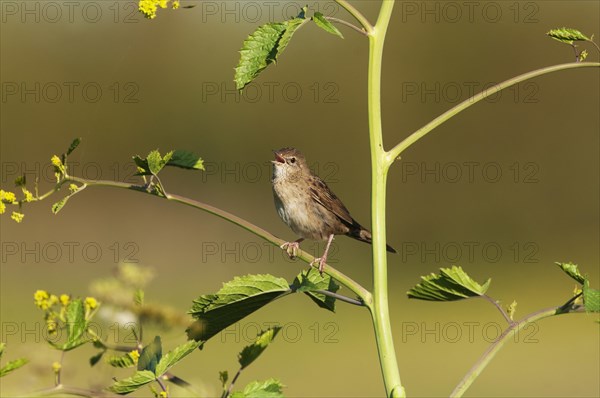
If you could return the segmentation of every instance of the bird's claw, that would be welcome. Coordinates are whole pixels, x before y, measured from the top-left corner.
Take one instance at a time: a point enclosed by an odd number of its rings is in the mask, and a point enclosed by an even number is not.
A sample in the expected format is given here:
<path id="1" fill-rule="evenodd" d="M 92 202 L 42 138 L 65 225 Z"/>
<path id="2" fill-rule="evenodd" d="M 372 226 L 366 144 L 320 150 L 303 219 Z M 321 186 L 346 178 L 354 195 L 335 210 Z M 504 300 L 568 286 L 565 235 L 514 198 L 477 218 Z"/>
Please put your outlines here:
<path id="1" fill-rule="evenodd" d="M 317 264 L 318 264 L 318 269 L 321 275 L 323 273 L 326 262 L 326 257 L 322 257 L 320 258 L 316 258 L 308 265 L 313 266 Z"/>
<path id="2" fill-rule="evenodd" d="M 299 248 L 299 242 L 286 242 L 279 247 L 284 250 L 285 250 L 288 255 L 290 259 L 294 259 L 297 255 L 297 252 Z"/>

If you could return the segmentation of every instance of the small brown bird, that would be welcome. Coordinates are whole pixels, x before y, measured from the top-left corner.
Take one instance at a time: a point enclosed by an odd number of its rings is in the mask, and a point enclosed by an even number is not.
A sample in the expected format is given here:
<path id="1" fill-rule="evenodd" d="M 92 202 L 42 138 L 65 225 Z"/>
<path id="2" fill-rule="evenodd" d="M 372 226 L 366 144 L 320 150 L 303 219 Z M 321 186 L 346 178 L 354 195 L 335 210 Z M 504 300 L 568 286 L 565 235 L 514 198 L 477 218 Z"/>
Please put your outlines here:
<path id="1" fill-rule="evenodd" d="M 325 182 L 311 172 L 303 155 L 296 148 L 282 148 L 274 152 L 272 181 L 275 205 L 280 218 L 301 238 L 293 242 L 286 242 L 281 246 L 292 258 L 296 255 L 299 245 L 304 239 L 321 240 L 327 240 L 326 247 L 322 257 L 315 259 L 312 265 L 318 262 L 321 273 L 327 260 L 328 251 L 335 235 L 343 234 L 366 243 L 372 243 L 372 234 L 352 218 L 349 212 L 342 202 L 329 188 Z M 397 253 L 392 247 L 387 244 L 387 251 Z"/>

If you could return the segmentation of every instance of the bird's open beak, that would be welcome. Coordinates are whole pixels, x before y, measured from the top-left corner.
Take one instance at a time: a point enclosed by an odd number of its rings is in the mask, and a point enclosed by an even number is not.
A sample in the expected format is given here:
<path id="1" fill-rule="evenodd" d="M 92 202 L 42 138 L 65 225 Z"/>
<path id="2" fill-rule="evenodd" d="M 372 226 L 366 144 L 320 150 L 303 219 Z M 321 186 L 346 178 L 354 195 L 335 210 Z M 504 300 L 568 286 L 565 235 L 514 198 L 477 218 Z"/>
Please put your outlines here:
<path id="1" fill-rule="evenodd" d="M 279 154 L 276 150 L 273 150 L 274 156 L 275 154 L 275 160 L 271 162 L 275 164 L 280 163 L 282 164 L 285 163 L 285 159 L 281 156 Z"/>

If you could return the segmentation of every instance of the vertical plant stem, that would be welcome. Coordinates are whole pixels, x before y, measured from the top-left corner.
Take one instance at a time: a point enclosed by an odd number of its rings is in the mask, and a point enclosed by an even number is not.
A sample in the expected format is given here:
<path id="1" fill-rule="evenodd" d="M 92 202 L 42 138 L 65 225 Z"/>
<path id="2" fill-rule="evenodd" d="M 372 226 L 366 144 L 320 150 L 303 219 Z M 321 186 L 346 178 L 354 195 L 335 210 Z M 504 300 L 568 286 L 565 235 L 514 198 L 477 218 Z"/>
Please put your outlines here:
<path id="1" fill-rule="evenodd" d="M 369 307 L 373 322 L 380 363 L 387 397 L 405 397 L 405 391 L 401 384 L 399 371 L 393 342 L 389 312 L 388 295 L 387 257 L 385 241 L 386 229 L 385 222 L 386 180 L 387 174 L 386 153 L 383 148 L 381 110 L 381 77 L 384 40 L 394 4 L 393 0 L 383 0 L 378 20 L 369 37 L 368 104 L 371 157 L 372 181 L 372 196 L 371 205 L 373 240 L 373 267 L 374 277 L 373 302 Z"/>

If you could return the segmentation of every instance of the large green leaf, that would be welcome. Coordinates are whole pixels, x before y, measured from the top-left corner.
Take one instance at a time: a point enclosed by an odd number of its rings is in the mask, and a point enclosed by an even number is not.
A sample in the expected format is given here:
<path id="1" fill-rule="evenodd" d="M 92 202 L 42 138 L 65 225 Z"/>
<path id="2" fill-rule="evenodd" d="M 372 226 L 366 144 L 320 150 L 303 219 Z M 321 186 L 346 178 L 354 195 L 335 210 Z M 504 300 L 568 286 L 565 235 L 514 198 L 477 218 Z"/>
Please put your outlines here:
<path id="1" fill-rule="evenodd" d="M 309 296 L 319 307 L 335 312 L 335 306 L 336 298 L 317 292 L 319 290 L 326 290 L 334 293 L 338 291 L 340 287 L 329 275 L 320 273 L 317 269 L 312 267 L 302 271 L 295 279 L 293 285 L 293 290 L 303 292 Z"/>
<path id="2" fill-rule="evenodd" d="M 451 301 L 483 295 L 489 287 L 491 280 L 490 278 L 482 285 L 476 282 L 459 267 L 455 266 L 451 268 L 444 268 L 440 269 L 440 274 L 432 274 L 422 277 L 422 282 L 410 289 L 407 293 L 408 297 L 422 300 L 437 301 Z"/>
<path id="3" fill-rule="evenodd" d="M 261 332 L 254 342 L 250 345 L 246 346 L 239 354 L 239 362 L 242 369 L 243 369 L 250 365 L 253 361 L 259 357 L 266 348 L 273 340 L 279 331 L 280 331 L 281 327 L 274 327 L 262 332 Z"/>
<path id="4" fill-rule="evenodd" d="M 578 269 L 578 265 L 574 264 L 570 262 L 566 263 L 555 262 L 555 264 L 559 266 L 565 273 L 578 282 L 578 283 L 583 284 L 585 280 L 585 277 L 580 273 Z"/>
<path id="5" fill-rule="evenodd" d="M 146 370 L 150 371 L 155 372 L 158 364 L 162 357 L 162 347 L 161 340 L 160 336 L 155 336 L 154 341 L 144 347 L 142 351 L 138 360 L 138 364 L 137 368 L 139 371 Z"/>
<path id="6" fill-rule="evenodd" d="M 109 390 L 117 394 L 124 395 L 130 393 L 151 382 L 157 378 L 154 373 L 148 370 L 144 370 L 142 371 L 137 371 L 133 376 L 117 381 L 113 385 L 109 387 Z"/>
<path id="7" fill-rule="evenodd" d="M 75 138 L 70 145 L 66 153 L 66 155 L 70 155 L 79 145 L 81 141 L 81 138 Z"/>
<path id="8" fill-rule="evenodd" d="M 205 341 L 227 327 L 245 317 L 280 296 L 291 291 L 286 279 L 268 275 L 249 275 L 238 277 L 224 284 L 222 288 L 214 295 L 203 295 L 196 299 L 189 313 L 197 319 L 187 330 L 188 337 L 197 341 Z"/>
<path id="9" fill-rule="evenodd" d="M 584 305 L 586 312 L 600 312 L 600 290 L 589 288 L 589 281 L 585 280 L 583 287 L 583 297 Z"/>
<path id="10" fill-rule="evenodd" d="M 136 365 L 135 359 L 128 353 L 121 355 L 114 355 L 107 358 L 107 363 L 111 366 L 119 368 L 127 368 L 132 367 Z M 99 357 L 94 363 L 94 364 L 101 358 Z M 97 355 L 101 355 L 105 352 L 102 352 Z"/>
<path id="11" fill-rule="evenodd" d="M 288 44 L 296 30 L 306 21 L 305 16 L 305 9 L 297 17 L 283 22 L 272 23 L 268 23 L 257 28 L 244 42 L 240 53 L 241 57 L 235 70 L 235 75 L 234 79 L 238 90 L 242 90 L 247 84 L 251 82 L 257 77 L 259 73 L 272 63 L 276 62 L 279 56 L 284 50 Z"/>
<path id="12" fill-rule="evenodd" d="M 231 398 L 280 398 L 284 397 L 282 390 L 283 386 L 279 380 L 272 378 L 262 382 L 256 381 L 251 382 L 245 387 L 243 391 L 237 391 L 230 395 Z"/>
<path id="13" fill-rule="evenodd" d="M 156 368 L 155 372 L 157 376 L 160 376 L 167 372 L 170 368 L 176 364 L 182 359 L 198 348 L 202 342 L 192 341 L 187 342 L 171 351 L 161 358 Z"/>

